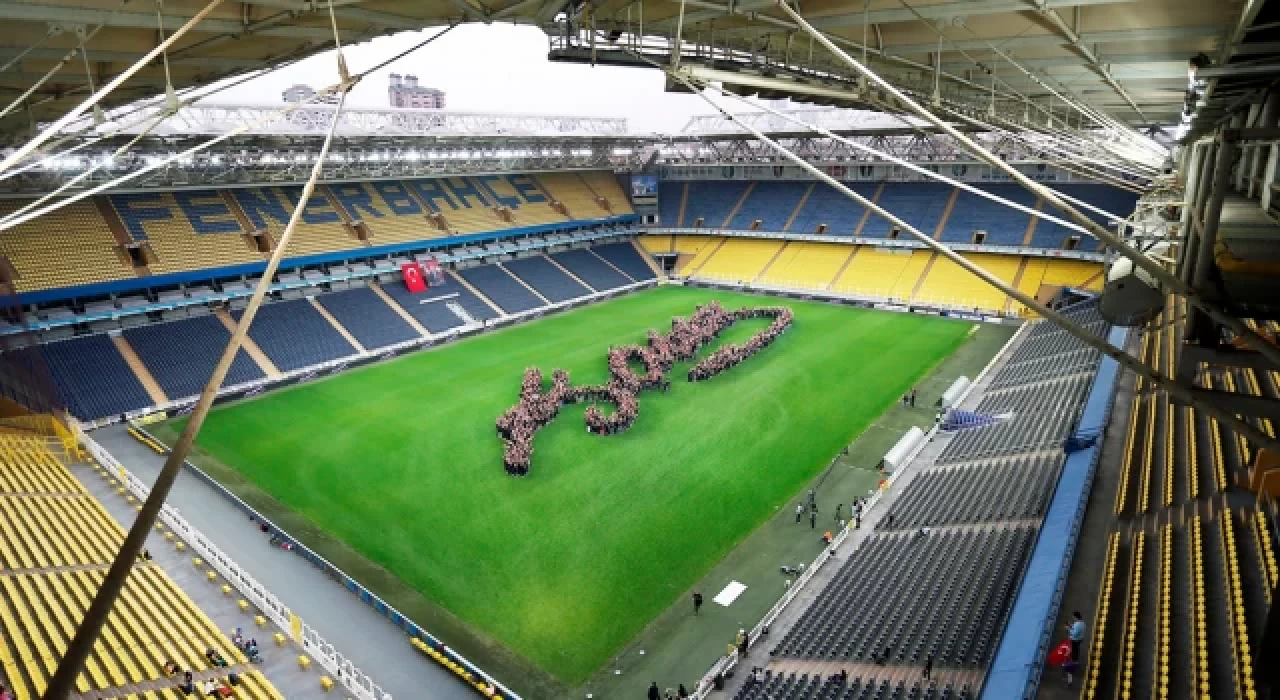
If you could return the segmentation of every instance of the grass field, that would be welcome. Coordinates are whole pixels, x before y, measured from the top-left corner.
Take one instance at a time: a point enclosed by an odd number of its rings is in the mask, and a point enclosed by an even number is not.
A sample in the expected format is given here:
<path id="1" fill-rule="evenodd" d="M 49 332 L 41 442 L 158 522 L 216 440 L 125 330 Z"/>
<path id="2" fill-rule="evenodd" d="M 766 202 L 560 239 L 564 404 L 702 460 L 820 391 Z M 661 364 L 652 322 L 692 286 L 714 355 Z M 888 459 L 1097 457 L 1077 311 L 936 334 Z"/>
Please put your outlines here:
<path id="1" fill-rule="evenodd" d="M 818 303 L 775 300 L 717 291 L 666 287 L 560 315 L 217 409 L 210 416 L 197 442 L 202 451 L 243 475 L 288 508 L 335 536 L 474 628 L 477 634 L 497 641 L 569 687 L 582 682 L 817 474 L 842 447 L 963 341 L 972 325 L 925 316 L 865 311 Z M 795 327 L 760 355 L 707 383 L 687 384 L 677 366 L 670 394 L 642 393 L 639 418 L 629 433 L 606 437 L 586 435 L 581 406 L 569 408 L 537 437 L 531 477 L 519 480 L 505 475 L 493 419 L 514 402 L 523 368 L 568 368 L 576 384 L 606 380 L 605 351 L 612 344 L 642 341 L 646 328 L 668 329 L 670 320 L 715 297 L 729 307 L 785 303 L 796 309 Z M 762 320 L 737 324 L 724 337 L 739 342 L 765 326 Z"/>

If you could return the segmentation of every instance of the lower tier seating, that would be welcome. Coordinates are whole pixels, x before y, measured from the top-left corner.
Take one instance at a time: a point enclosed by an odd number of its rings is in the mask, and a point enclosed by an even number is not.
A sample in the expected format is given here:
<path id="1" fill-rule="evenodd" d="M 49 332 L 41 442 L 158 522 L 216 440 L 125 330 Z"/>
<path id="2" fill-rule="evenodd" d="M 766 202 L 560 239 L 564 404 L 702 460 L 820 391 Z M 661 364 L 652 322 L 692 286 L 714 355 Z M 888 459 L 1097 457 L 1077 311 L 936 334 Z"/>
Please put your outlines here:
<path id="1" fill-rule="evenodd" d="M 279 370 L 286 372 L 350 356 L 356 353 L 356 349 L 305 299 L 264 304 L 260 307 L 249 330 L 249 335 Z M 237 323 L 242 319 L 243 311 L 237 311 L 232 314 Z"/>
<path id="2" fill-rule="evenodd" d="M 561 302 L 589 295 L 591 291 L 570 277 L 541 255 L 536 255 L 531 257 L 513 260 L 502 263 L 506 270 L 522 280 L 550 302 Z"/>
<path id="3" fill-rule="evenodd" d="M 459 275 L 478 290 L 488 299 L 509 314 L 532 310 L 545 305 L 543 301 L 500 266 L 488 265 L 458 271 Z"/>
<path id="4" fill-rule="evenodd" d="M 454 304 L 462 308 L 463 312 L 478 322 L 497 318 L 498 314 L 493 309 L 464 286 L 446 276 L 446 284 L 430 286 L 425 293 L 415 294 L 408 291 L 400 281 L 385 284 L 381 287 L 394 301 L 431 333 L 442 333 L 465 325 L 465 319 L 449 309 L 449 305 Z"/>
<path id="5" fill-rule="evenodd" d="M 641 258 L 639 253 L 631 243 L 610 243 L 594 246 L 591 250 L 626 275 L 637 282 L 656 279 L 654 271 L 645 260 Z"/>
<path id="6" fill-rule="evenodd" d="M 1032 456 L 1022 455 L 1009 458 L 999 458 L 957 467 L 938 467 L 918 474 L 898 497 L 892 509 L 892 529 L 904 529 L 1005 520 L 1037 519 L 1043 516 L 1056 483 L 1065 456 L 1060 452 L 1054 451 Z"/>
<path id="7" fill-rule="evenodd" d="M 133 327 L 124 331 L 124 335 L 168 397 L 175 400 L 198 394 L 210 377 L 219 357 L 230 339 L 230 333 L 215 316 L 203 316 L 154 325 Z M 264 378 L 264 374 L 242 349 L 237 354 L 223 384 L 228 386 Z"/>
<path id="8" fill-rule="evenodd" d="M 551 254 L 550 257 L 567 269 L 597 292 L 605 291 L 622 287 L 632 283 L 630 279 L 606 263 L 596 255 L 585 249 L 577 249 Z"/>
<path id="9" fill-rule="evenodd" d="M 367 286 L 318 296 L 316 300 L 354 336 L 366 350 L 372 350 L 419 338 L 418 333 L 407 323 L 376 293 Z"/>
<path id="10" fill-rule="evenodd" d="M 98 334 L 45 344 L 41 348 L 61 397 L 73 415 L 92 419 L 124 413 L 152 404 L 150 397 L 109 336 Z"/>
<path id="11" fill-rule="evenodd" d="M 770 672 L 766 670 L 764 682 L 760 683 L 748 683 L 734 695 L 734 700 L 973 700 L 976 696 L 968 687 L 956 688 L 954 684 L 915 680 L 864 678 L 857 676 L 846 678 L 835 675 L 823 679 L 820 674 Z"/>
<path id="12" fill-rule="evenodd" d="M 830 583 L 781 642 L 771 651 L 775 657 L 921 665 L 930 656 L 936 666 L 971 668 L 985 666 L 991 655 L 1037 532 L 1034 527 L 998 526 L 959 531 L 875 535 L 855 550 Z"/>

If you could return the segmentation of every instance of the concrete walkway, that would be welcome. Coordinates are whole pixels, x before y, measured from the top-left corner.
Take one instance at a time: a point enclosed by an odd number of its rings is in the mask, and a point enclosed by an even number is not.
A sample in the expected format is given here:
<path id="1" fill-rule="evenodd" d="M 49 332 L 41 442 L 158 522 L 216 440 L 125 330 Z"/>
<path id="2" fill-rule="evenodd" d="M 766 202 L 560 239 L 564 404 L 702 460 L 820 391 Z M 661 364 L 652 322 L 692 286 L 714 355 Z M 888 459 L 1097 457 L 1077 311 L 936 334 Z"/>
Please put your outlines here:
<path id="1" fill-rule="evenodd" d="M 412 647 L 403 631 L 300 556 L 269 545 L 268 540 L 245 515 L 205 482 L 185 471 L 177 479 L 168 500 L 194 526 L 274 594 L 396 700 L 474 700 L 476 693 L 451 673 Z M 163 463 L 163 458 L 128 435 L 124 427 L 117 425 L 95 431 L 90 436 L 147 484 L 153 482 Z M 175 566 L 165 568 L 224 630 L 239 626 L 251 629 L 253 619 L 235 610 L 234 597 L 228 600 L 233 620 L 194 595 L 212 589 L 191 566 L 189 550 Z M 278 669 L 273 662 L 263 669 L 274 683 L 280 676 L 282 693 L 290 699 L 319 695 L 317 664 L 297 684 L 286 671 L 302 675 L 292 657 Z M 107 488 L 87 466 L 75 472 L 116 518 L 131 524 L 133 508 Z M 154 535 L 148 545 L 156 559 L 173 548 Z M 258 640 L 268 656 L 281 656 L 262 636 Z"/>

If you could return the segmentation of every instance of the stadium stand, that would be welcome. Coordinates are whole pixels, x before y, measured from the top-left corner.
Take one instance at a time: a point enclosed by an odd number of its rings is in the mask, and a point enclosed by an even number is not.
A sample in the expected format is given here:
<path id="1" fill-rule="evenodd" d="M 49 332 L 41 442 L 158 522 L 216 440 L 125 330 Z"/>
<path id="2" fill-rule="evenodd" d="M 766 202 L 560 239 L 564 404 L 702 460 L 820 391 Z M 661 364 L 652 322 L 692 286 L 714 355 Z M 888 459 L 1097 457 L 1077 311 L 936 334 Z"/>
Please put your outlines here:
<path id="1" fill-rule="evenodd" d="M 244 229 L 221 192 L 210 190 L 167 193 L 155 192 L 109 196 L 110 202 L 132 240 L 149 244 L 154 257 L 147 267 L 154 273 L 178 272 L 259 261 L 264 256 L 251 246 Z"/>
<path id="2" fill-rule="evenodd" d="M 203 388 L 230 336 L 225 326 L 214 316 L 203 316 L 126 329 L 123 334 L 169 398 L 176 400 L 197 394 Z M 264 374 L 242 349 L 236 355 L 223 386 L 228 386 L 264 378 Z"/>
<path id="3" fill-rule="evenodd" d="M 249 329 L 249 335 L 280 371 L 290 371 L 350 356 L 357 352 L 306 299 L 263 304 Z M 243 316 L 243 311 L 233 311 L 232 316 L 238 324 Z"/>
<path id="4" fill-rule="evenodd" d="M 127 279 L 135 276 L 126 256 L 121 258 L 120 245 L 128 241 L 117 239 L 93 202 L 83 201 L 64 207 L 30 222 L 19 225 L 0 233 L 0 253 L 12 268 L 15 291 L 22 292 Z M 0 203 L 0 214 L 7 216 L 24 206 L 25 202 L 8 200 Z"/>
<path id="5" fill-rule="evenodd" d="M 49 449 L 42 435 L 0 434 L 0 583 L 0 663 L 17 700 L 33 700 L 40 697 L 123 540 L 124 532 Z M 136 563 L 75 686 L 83 697 L 119 697 L 180 698 L 179 677 L 167 677 L 162 668 L 169 660 L 204 677 L 218 677 L 234 670 L 247 678 L 239 692 L 251 700 L 279 700 L 280 695 L 159 566 L 149 562 Z M 230 665 L 215 670 L 205 652 L 215 649 Z"/>
<path id="6" fill-rule="evenodd" d="M 625 286 L 632 283 L 630 279 L 596 255 L 592 254 L 589 250 L 577 249 L 550 254 L 551 258 L 598 292 L 610 290 Z"/>
<path id="7" fill-rule="evenodd" d="M 1046 453 L 980 461 L 960 467 L 930 470 L 911 482 L 898 499 L 894 507 L 893 528 L 909 529 L 928 526 L 1039 518 L 1043 516 L 1063 459 L 1061 454 Z"/>
<path id="8" fill-rule="evenodd" d="M 73 415 L 90 419 L 119 414 L 151 405 L 152 399 L 107 334 L 96 334 L 50 343 L 40 346 L 60 395 Z"/>
<path id="9" fill-rule="evenodd" d="M 316 191 L 306 203 L 301 219 L 290 240 L 286 255 L 299 256 L 356 248 L 362 244 L 345 225 L 342 218 L 322 191 Z M 294 186 L 279 187 L 239 188 L 230 191 L 254 231 L 268 231 L 277 242 L 302 194 L 302 188 Z"/>
<path id="10" fill-rule="evenodd" d="M 1000 311 L 1005 307 L 1007 298 L 1005 294 L 949 260 L 940 257 L 935 260 L 914 296 L 912 301 L 944 303 L 958 306 Z M 962 253 L 964 258 L 984 268 L 1006 283 L 1013 285 L 1023 260 L 1020 256 Z"/>
<path id="11" fill-rule="evenodd" d="M 683 220 L 683 227 L 721 229 L 728 223 L 751 183 L 739 181 L 696 181 L 688 183 L 688 197 Z"/>
<path id="12" fill-rule="evenodd" d="M 1084 184 L 1055 185 L 1054 189 L 1065 195 L 1088 203 L 1123 218 L 1131 214 L 1134 210 L 1138 197 L 1135 193 L 1104 185 Z M 1070 236 L 1089 238 L 1053 222 L 1040 221 L 1037 225 L 1031 245 L 1035 247 L 1062 249 Z M 1108 223 L 1103 215 L 1084 209 L 1079 209 L 1096 223 L 1114 231 L 1117 226 L 1113 223 Z M 1081 248 L 1092 248 L 1096 247 L 1091 238 L 1082 242 Z M 1044 211 L 1060 215 L 1058 211 L 1046 203 Z"/>
<path id="13" fill-rule="evenodd" d="M 683 226 L 681 215 L 687 194 L 687 182 L 659 181 L 659 221 L 662 226 L 671 227 L 678 227 Z"/>
<path id="14" fill-rule="evenodd" d="M 447 307 L 448 303 L 455 303 L 474 320 L 480 322 L 497 318 L 497 312 L 476 296 L 464 285 L 457 283 L 449 283 L 429 287 L 425 293 L 413 294 L 398 282 L 381 285 L 381 291 L 385 293 L 431 333 L 440 333 L 465 325 L 465 321 Z"/>
<path id="15" fill-rule="evenodd" d="M 511 314 L 527 311 L 543 306 L 544 302 L 540 299 L 523 284 L 500 266 L 490 265 L 458 270 L 458 275 L 473 286 L 488 299 L 499 306 L 506 313 Z"/>
<path id="16" fill-rule="evenodd" d="M 641 258 L 639 253 L 631 243 L 609 243 L 592 247 L 590 250 L 606 262 L 636 282 L 651 280 L 656 278 L 653 268 Z"/>
<path id="17" fill-rule="evenodd" d="M 419 338 L 419 334 L 411 327 L 371 288 L 362 287 L 318 296 L 316 300 L 352 334 L 368 351 Z"/>
<path id="18" fill-rule="evenodd" d="M 560 302 L 588 295 L 592 292 L 567 275 L 542 255 L 512 260 L 501 264 L 509 272 L 522 280 L 550 302 Z"/>
<path id="19" fill-rule="evenodd" d="M 762 272 L 759 278 L 761 282 L 783 286 L 812 289 L 823 289 L 828 287 L 849 261 L 855 249 L 851 246 L 797 241 L 792 241 L 785 248 L 771 266 Z"/>
<path id="20" fill-rule="evenodd" d="M 818 233 L 820 227 L 825 225 L 825 233 L 835 235 L 856 235 L 866 214 L 866 209 L 840 192 L 824 183 L 817 183 L 800 209 L 795 215 L 788 230 L 797 233 Z M 873 201 L 881 187 L 875 183 L 847 183 L 850 189 Z"/>
<path id="21" fill-rule="evenodd" d="M 736 239 L 728 238 L 714 251 L 699 270 L 699 275 L 714 279 L 730 279 L 736 281 L 752 282 L 775 259 L 785 245 L 785 241 L 754 239 Z"/>
<path id="22" fill-rule="evenodd" d="M 987 244 L 1017 246 L 1022 245 L 1032 219 L 1030 215 L 1011 208 L 1005 205 L 966 191 L 960 191 L 939 240 L 960 243 L 975 243 L 982 242 Z M 1038 197 L 1019 185 L 1006 184 L 1002 185 L 981 185 L 980 189 L 1017 203 L 1032 207 L 1037 205 Z M 986 233 L 985 240 L 979 242 L 974 235 L 980 230 Z"/>
<path id="23" fill-rule="evenodd" d="M 783 183 L 762 183 L 756 186 L 725 228 L 730 229 L 772 231 L 784 231 L 796 208 L 802 201 L 810 188 L 810 183 L 798 182 L 787 182 Z"/>
<path id="24" fill-rule="evenodd" d="M 950 186 L 930 183 L 884 183 L 883 189 L 875 202 L 927 235 L 933 236 L 940 225 L 944 223 L 956 190 Z M 893 227 L 888 220 L 872 213 L 863 227 L 859 235 L 866 237 L 889 237 Z"/>
<path id="25" fill-rule="evenodd" d="M 818 674 L 773 673 L 765 671 L 765 682 L 744 687 L 734 696 L 735 700 L 971 700 L 976 696 L 966 688 L 956 689 L 952 683 L 940 684 L 917 680 L 863 678 L 859 676 L 843 679 L 837 675 L 829 676 L 825 680 Z"/>

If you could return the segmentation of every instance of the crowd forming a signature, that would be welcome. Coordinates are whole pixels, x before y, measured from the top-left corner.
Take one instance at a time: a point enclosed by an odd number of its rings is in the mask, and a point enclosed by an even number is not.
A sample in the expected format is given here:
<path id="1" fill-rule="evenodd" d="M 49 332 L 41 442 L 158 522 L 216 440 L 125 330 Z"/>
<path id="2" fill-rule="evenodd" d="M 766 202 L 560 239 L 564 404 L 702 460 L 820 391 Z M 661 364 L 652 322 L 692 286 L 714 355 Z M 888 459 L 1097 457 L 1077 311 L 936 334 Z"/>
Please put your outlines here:
<path id="1" fill-rule="evenodd" d="M 692 360 L 699 350 L 740 319 L 773 318 L 770 325 L 743 343 L 723 346 L 693 366 L 687 374 L 690 382 L 708 379 L 737 365 L 771 344 L 794 322 L 793 312 L 787 307 L 745 308 L 728 312 L 715 301 L 698 307 L 690 318 L 673 318 L 668 334 L 649 330 L 646 346 L 632 345 L 610 348 L 607 357 L 610 379 L 605 384 L 575 387 L 570 384 L 568 371 L 553 370 L 551 388 L 544 392 L 542 372 L 536 368 L 527 369 L 522 379 L 519 402 L 503 413 L 496 421 L 497 434 L 504 440 L 504 467 L 509 474 L 523 476 L 529 472 L 535 433 L 555 419 L 563 405 L 588 401 L 593 402 L 584 412 L 588 432 L 604 435 L 619 433 L 630 427 L 638 416 L 638 393 L 650 389 L 670 390 L 670 381 L 665 377 L 675 363 Z M 613 413 L 605 414 L 597 403 L 608 403 L 615 406 Z M 634 359 L 644 368 L 639 375 L 629 365 Z"/>

